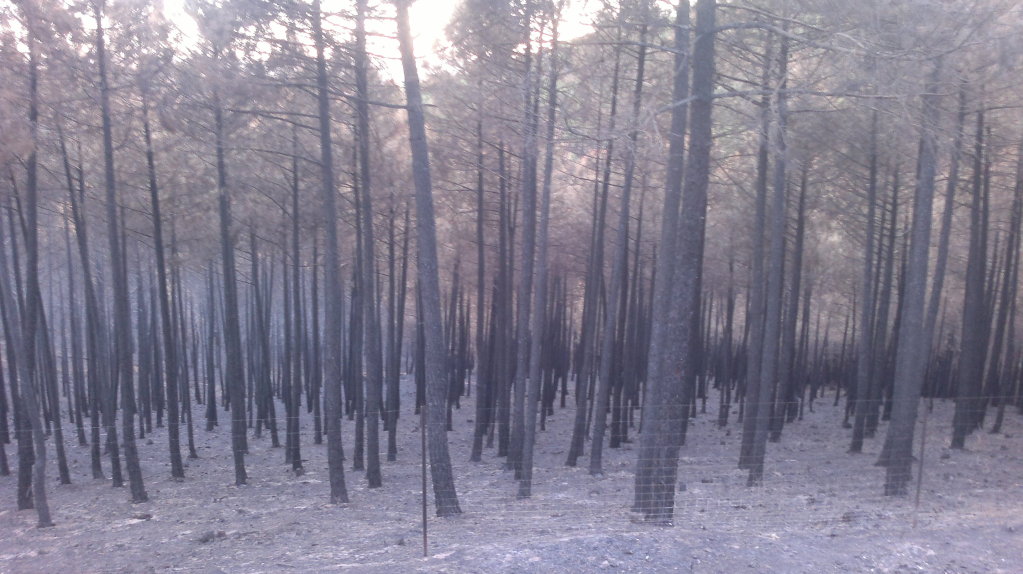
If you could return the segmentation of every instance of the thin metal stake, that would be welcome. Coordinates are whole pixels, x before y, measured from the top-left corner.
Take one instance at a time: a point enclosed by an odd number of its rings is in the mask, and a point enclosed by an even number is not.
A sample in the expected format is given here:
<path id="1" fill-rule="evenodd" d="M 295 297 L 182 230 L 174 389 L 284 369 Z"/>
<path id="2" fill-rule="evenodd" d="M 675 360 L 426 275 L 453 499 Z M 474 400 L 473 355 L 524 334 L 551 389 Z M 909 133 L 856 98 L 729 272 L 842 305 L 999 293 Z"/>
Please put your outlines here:
<path id="1" fill-rule="evenodd" d="M 426 450 L 427 446 L 426 431 L 426 406 L 424 403 L 420 408 L 421 442 L 422 446 L 421 451 L 422 483 L 422 519 L 423 541 L 423 556 L 428 558 L 428 534 L 427 527 L 428 523 L 427 496 L 427 457 Z"/>

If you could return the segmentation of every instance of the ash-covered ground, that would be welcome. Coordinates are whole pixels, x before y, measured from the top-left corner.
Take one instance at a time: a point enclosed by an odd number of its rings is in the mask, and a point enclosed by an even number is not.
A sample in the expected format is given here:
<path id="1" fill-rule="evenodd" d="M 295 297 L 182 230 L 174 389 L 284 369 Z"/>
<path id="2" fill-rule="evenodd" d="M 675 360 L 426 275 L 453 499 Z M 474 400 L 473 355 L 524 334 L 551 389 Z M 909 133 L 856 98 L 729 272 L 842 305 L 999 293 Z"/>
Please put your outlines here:
<path id="1" fill-rule="evenodd" d="M 0 477 L 0 572 L 169 572 L 232 573 L 345 571 L 358 572 L 616 572 L 1023 572 L 1023 419 L 1012 409 L 1001 434 L 975 433 L 961 452 L 948 449 L 953 403 L 937 401 L 927 418 L 921 498 L 882 497 L 884 469 L 874 466 L 887 426 L 865 444 L 863 455 L 847 454 L 850 431 L 841 427 L 841 406 L 833 407 L 830 395 L 784 429 L 781 444 L 769 444 L 764 487 L 746 488 L 746 473 L 736 468 L 741 428 L 733 416 L 727 428 L 719 428 L 712 413 L 693 418 L 682 455 L 675 527 L 666 528 L 640 523 L 630 512 L 637 442 L 605 451 L 603 476 L 590 476 L 586 456 L 575 469 L 564 466 L 574 410 L 557 410 L 538 437 L 532 499 L 516 500 L 517 484 L 492 449 L 485 450 L 483 463 L 468 463 L 473 425 L 472 399 L 454 412 L 454 429 L 449 435 L 462 516 L 437 520 L 430 506 L 427 558 L 423 556 L 419 418 L 405 411 L 399 422 L 399 461 L 383 463 L 384 488 L 366 489 L 364 474 L 345 466 L 351 503 L 339 506 L 328 505 L 325 445 L 312 445 L 312 420 L 303 420 L 302 454 L 306 473 L 297 477 L 284 462 L 283 449 L 270 447 L 269 435 L 249 439 L 248 486 L 234 487 L 228 423 L 209 433 L 195 429 L 199 458 L 187 461 L 185 481 L 171 481 L 165 429 L 156 429 L 139 444 L 149 502 L 132 505 L 127 491 L 89 477 L 89 449 L 71 442 L 75 433 L 67 433 L 73 485 L 59 486 L 50 444 L 49 495 L 56 527 L 37 530 L 35 511 L 16 511 L 15 476 Z M 923 400 L 917 434 L 918 450 L 928 403 Z M 346 453 L 351 454 L 352 423 L 345 420 Z"/>

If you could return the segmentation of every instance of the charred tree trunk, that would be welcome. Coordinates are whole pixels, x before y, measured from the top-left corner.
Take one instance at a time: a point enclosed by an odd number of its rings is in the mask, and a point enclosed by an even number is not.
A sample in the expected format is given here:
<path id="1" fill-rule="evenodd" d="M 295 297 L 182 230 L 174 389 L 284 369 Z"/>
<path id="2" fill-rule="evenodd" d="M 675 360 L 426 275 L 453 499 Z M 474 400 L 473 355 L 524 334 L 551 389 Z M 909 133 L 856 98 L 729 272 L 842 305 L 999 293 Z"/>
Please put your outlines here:
<path id="1" fill-rule="evenodd" d="M 293 144 L 294 148 L 290 173 L 291 179 L 291 273 L 292 337 L 293 353 L 288 359 L 288 363 L 291 367 L 289 393 L 287 404 L 288 434 L 286 441 L 290 448 L 290 460 L 294 474 L 299 477 L 305 473 L 301 453 L 301 435 L 300 430 L 301 396 L 303 377 L 306 373 L 303 368 L 302 355 L 304 332 L 301 277 L 300 242 L 300 177 L 297 150 L 297 136 L 294 136 Z M 286 285 L 289 279 L 286 272 L 283 278 Z"/>
<path id="2" fill-rule="evenodd" d="M 342 290 L 339 265 L 340 251 L 337 224 L 338 219 L 333 166 L 330 110 L 325 55 L 325 41 L 322 25 L 322 15 L 320 1 L 314 0 L 312 18 L 316 55 L 318 111 L 322 186 L 321 193 L 325 214 L 324 224 L 326 232 L 324 290 L 325 330 L 323 361 L 325 366 L 324 375 L 324 410 L 330 490 L 329 500 L 331 504 L 348 503 L 348 497 L 344 473 L 341 428 L 342 404 L 341 387 L 342 333 Z"/>
<path id="3" fill-rule="evenodd" d="M 164 364 L 167 395 L 168 423 L 168 436 L 171 464 L 171 475 L 175 478 L 184 478 L 184 471 L 180 448 L 178 396 L 178 370 L 177 343 L 171 321 L 170 295 L 167 277 L 158 184 L 149 118 L 147 90 L 143 89 L 142 106 L 143 131 L 146 148 L 146 157 L 153 225 L 153 237 L 157 271 L 158 293 L 164 354 Z"/>
<path id="4" fill-rule="evenodd" d="M 1021 226 L 1023 226 L 1023 141 L 1017 150 L 1017 161 L 1009 237 L 1006 248 L 1006 264 L 1003 281 L 1003 304 L 998 316 L 1001 323 L 1008 316 L 1008 323 L 1005 327 L 1007 340 L 1004 351 L 1005 358 L 1002 364 L 992 360 L 991 369 L 996 371 L 992 384 L 997 402 L 997 414 L 991 429 L 992 434 L 1001 432 L 1006 406 L 1012 399 L 1012 381 L 1017 380 L 1017 354 L 1015 342 L 1015 313 L 1020 261 Z"/>
<path id="5" fill-rule="evenodd" d="M 551 185 L 553 169 L 555 121 L 557 108 L 558 50 L 558 26 L 561 14 L 556 14 L 553 24 L 552 37 L 552 49 L 549 59 L 548 95 L 546 125 L 546 147 L 543 182 L 537 236 L 537 258 L 535 274 L 531 288 L 533 292 L 530 348 L 525 406 L 525 414 L 520 481 L 517 495 L 519 499 L 531 497 L 534 450 L 536 435 L 537 408 L 543 408 L 540 398 L 542 371 L 541 364 L 545 334 L 549 326 L 546 321 L 549 231 L 549 218 L 551 199 Z"/>
<path id="6" fill-rule="evenodd" d="M 525 403 L 530 345 L 530 318 L 533 274 L 535 265 L 536 236 L 537 152 L 538 113 L 534 99 L 535 71 L 540 66 L 541 58 L 534 56 L 531 37 L 534 8 L 529 0 L 525 4 L 525 50 L 524 61 L 525 75 L 523 89 L 523 145 L 521 154 L 520 209 L 522 228 L 519 274 L 515 300 L 515 321 L 514 325 L 515 359 L 511 421 L 512 425 L 505 469 L 515 471 L 515 478 L 520 478 L 525 421 Z"/>
<path id="7" fill-rule="evenodd" d="M 416 194 L 418 268 L 421 302 L 417 312 L 423 317 L 426 334 L 426 412 L 431 471 L 437 514 L 443 517 L 461 514 L 458 502 L 451 466 L 446 433 L 445 406 L 447 398 L 447 378 L 442 324 L 440 315 L 441 303 L 437 259 L 437 243 L 428 148 L 423 105 L 408 16 L 409 0 L 396 0 L 398 36 L 405 83 L 410 144 L 413 161 L 413 177 Z"/>
<path id="8" fill-rule="evenodd" d="M 102 134 L 104 154 L 105 194 L 113 290 L 113 297 L 116 380 L 121 389 L 122 409 L 123 444 L 130 488 L 133 502 L 144 502 L 148 500 L 143 481 L 134 434 L 134 369 L 131 344 L 131 322 L 129 293 L 117 206 L 114 155 L 106 63 L 104 28 L 102 23 L 103 1 L 97 0 L 93 7 L 96 26 L 96 56 L 99 69 Z"/>
<path id="9" fill-rule="evenodd" d="M 964 449 L 966 436 L 976 429 L 984 403 L 981 393 L 988 344 L 985 277 L 987 251 L 984 238 L 987 223 L 984 211 L 985 194 L 984 175 L 984 119 L 985 115 L 982 109 L 977 116 L 972 183 L 969 250 L 966 271 L 958 381 L 951 448 Z"/>
<path id="10" fill-rule="evenodd" d="M 868 183 L 867 184 L 867 205 L 863 271 L 861 285 L 862 304 L 860 308 L 861 333 L 857 343 L 857 364 L 855 386 L 852 395 L 855 402 L 852 440 L 849 449 L 850 453 L 862 453 L 868 407 L 868 396 L 871 384 L 871 375 L 874 363 L 873 342 L 875 308 L 874 293 L 874 250 L 876 219 L 878 160 L 877 144 L 878 128 L 878 111 L 873 110 L 871 120 Z"/>
<path id="11" fill-rule="evenodd" d="M 602 168 L 599 148 L 594 160 L 594 189 L 593 216 L 586 275 L 582 322 L 577 353 L 576 384 L 576 410 L 572 437 L 566 463 L 570 467 L 576 466 L 578 457 L 583 455 L 586 435 L 588 431 L 588 415 L 598 368 L 597 335 L 600 331 L 602 291 L 604 287 L 604 275 L 605 225 L 610 182 L 611 162 L 614 151 L 614 139 L 610 139 L 603 151 L 605 155 Z M 617 26 L 618 36 L 614 56 L 608 125 L 607 132 L 614 133 L 616 123 L 621 51 L 620 45 L 622 26 Z M 602 109 L 598 109 L 597 129 L 600 133 L 602 126 Z"/>
<path id="12" fill-rule="evenodd" d="M 410 229 L 409 221 L 410 217 L 409 210 L 406 206 L 404 217 L 400 277 L 396 280 L 394 212 L 392 210 L 389 243 L 389 300 L 390 320 L 388 324 L 390 347 L 387 369 L 386 409 L 388 436 L 388 461 L 397 460 L 397 421 L 399 417 L 401 362 L 404 338 L 404 324 L 407 289 L 407 278 Z"/>
<path id="13" fill-rule="evenodd" d="M 380 408 L 383 400 L 383 361 L 380 319 L 376 283 L 376 268 L 370 157 L 369 104 L 365 21 L 366 17 L 366 0 L 357 0 L 356 38 L 357 50 L 355 62 L 357 95 L 356 102 L 357 120 L 358 160 L 360 179 L 361 200 L 360 204 L 363 236 L 361 256 L 363 260 L 361 280 L 363 296 L 363 304 L 366 368 L 367 466 L 366 476 L 369 488 L 379 488 L 382 484 L 379 451 Z"/>
<path id="14" fill-rule="evenodd" d="M 207 344 L 204 352 L 206 381 L 206 431 L 211 433 L 218 424 L 218 415 L 216 393 L 216 372 L 215 368 L 216 360 L 215 356 L 218 350 L 217 340 L 217 315 L 216 296 L 213 265 L 208 266 L 207 311 L 205 321 L 207 332 Z"/>
<path id="15" fill-rule="evenodd" d="M 477 390 L 473 440 L 470 457 L 470 462 L 478 462 L 482 461 L 483 438 L 486 433 L 493 414 L 491 406 L 494 389 L 494 381 L 489 372 L 491 356 L 487 347 L 485 312 L 485 294 L 486 262 L 484 237 L 485 215 L 485 178 L 483 127 L 482 118 L 478 118 L 476 128 L 476 143 L 477 147 L 476 164 L 476 239 L 477 268 L 475 348 L 476 354 L 476 386 Z"/>
<path id="16" fill-rule="evenodd" d="M 657 270 L 653 296 L 653 320 L 649 358 L 649 375 L 644 425 L 637 462 L 634 508 L 648 521 L 667 525 L 672 524 L 679 452 L 689 397 L 685 386 L 693 367 L 692 348 L 698 292 L 709 179 L 712 132 L 713 87 L 715 74 L 714 46 L 716 10 L 716 0 L 698 0 L 696 7 L 695 43 L 692 56 L 693 94 L 690 105 L 690 147 L 686 165 L 684 186 L 681 158 L 686 130 L 684 102 L 688 99 L 688 54 L 689 2 L 678 2 L 675 36 L 675 80 L 672 97 L 674 104 L 669 142 L 669 163 Z"/>
<path id="17" fill-rule="evenodd" d="M 738 467 L 747 470 L 751 466 L 756 419 L 759 407 L 759 390 L 764 383 L 761 366 L 764 351 L 766 306 L 765 294 L 767 281 L 764 267 L 767 217 L 769 153 L 769 132 L 771 124 L 769 88 L 773 48 L 771 41 L 773 37 L 769 37 L 765 55 L 762 82 L 764 92 L 760 104 L 761 120 L 756 168 L 754 229 L 750 267 L 750 286 L 748 290 L 747 317 L 748 342 L 746 346 L 746 373 L 740 415 L 743 425 Z"/>
<path id="18" fill-rule="evenodd" d="M 916 419 L 924 374 L 924 325 L 923 306 L 925 297 L 931 226 L 933 194 L 936 169 L 936 134 L 940 117 L 938 83 L 941 76 L 941 63 L 938 59 L 928 81 L 922 99 L 922 118 L 917 181 L 915 186 L 913 215 L 903 297 L 901 303 L 903 310 L 898 336 L 898 348 L 894 381 L 893 410 L 883 453 L 879 464 L 886 465 L 885 496 L 906 496 L 911 475 L 912 450 Z"/>
<path id="19" fill-rule="evenodd" d="M 89 358 L 88 379 L 88 391 L 90 430 L 90 454 L 92 475 L 93 479 L 103 479 L 101 444 L 101 398 L 104 394 L 102 387 L 106 378 L 107 366 L 101 349 L 105 347 L 103 326 L 99 316 L 99 310 L 92 273 L 91 258 L 89 254 L 87 230 L 83 211 L 78 198 L 70 161 L 63 133 L 58 123 L 59 141 L 70 203 L 72 219 L 75 228 L 76 242 L 81 263 L 83 288 L 85 299 L 85 340 L 87 354 Z M 84 199 L 84 183 L 79 166 L 78 190 Z M 114 466 L 115 472 L 120 471 Z"/>
<path id="20" fill-rule="evenodd" d="M 943 206 L 941 229 L 930 296 L 928 303 L 926 322 L 929 346 L 933 346 L 939 342 L 934 339 L 935 334 L 934 330 L 941 302 L 946 268 L 949 254 L 953 213 L 955 206 L 955 195 L 959 181 L 959 169 L 962 150 L 964 126 L 966 117 L 966 92 L 965 85 L 960 85 L 958 96 L 958 111 L 949 164 L 949 170 Z"/>
<path id="21" fill-rule="evenodd" d="M 788 414 L 797 410 L 797 378 L 799 374 L 795 353 L 802 281 L 803 252 L 806 218 L 806 198 L 809 165 L 804 163 L 800 180 L 796 212 L 796 224 L 794 244 L 791 255 L 792 261 L 789 277 L 790 284 L 788 300 L 782 325 L 781 343 L 777 398 L 774 402 L 769 438 L 770 442 L 780 442 L 782 428 L 788 418 Z"/>
<path id="22" fill-rule="evenodd" d="M 594 413 L 593 438 L 591 448 L 589 472 L 593 475 L 602 475 L 602 454 L 610 392 L 613 385 L 615 352 L 615 342 L 623 322 L 619 317 L 619 311 L 625 299 L 624 286 L 626 281 L 631 195 L 633 185 L 639 132 L 636 128 L 641 108 L 646 54 L 646 22 L 641 22 L 636 76 L 633 94 L 632 125 L 628 137 L 628 146 L 616 240 L 616 247 L 604 309 L 604 330 L 602 335 L 597 394 Z M 617 93 L 617 73 L 613 90 Z"/>
<path id="23" fill-rule="evenodd" d="M 787 180 L 787 144 L 786 139 L 787 105 L 785 92 L 788 54 L 788 39 L 783 37 L 779 58 L 779 88 L 775 103 L 775 119 L 770 139 L 774 159 L 773 188 L 770 200 L 771 231 L 766 291 L 763 350 L 760 365 L 750 365 L 760 370 L 758 392 L 751 396 L 756 405 L 753 437 L 750 452 L 747 486 L 758 486 L 762 484 L 772 391 L 778 383 L 779 339 L 781 326 L 785 253 L 785 212 Z"/>
<path id="24" fill-rule="evenodd" d="M 231 202 L 226 161 L 225 138 L 222 106 L 218 96 L 214 96 L 214 125 L 220 245 L 222 255 L 224 342 L 226 369 L 224 373 L 231 413 L 231 439 L 234 466 L 235 484 L 239 486 L 246 484 L 247 480 L 244 458 L 247 451 L 244 362 L 241 339 L 233 233 L 232 228 Z"/>

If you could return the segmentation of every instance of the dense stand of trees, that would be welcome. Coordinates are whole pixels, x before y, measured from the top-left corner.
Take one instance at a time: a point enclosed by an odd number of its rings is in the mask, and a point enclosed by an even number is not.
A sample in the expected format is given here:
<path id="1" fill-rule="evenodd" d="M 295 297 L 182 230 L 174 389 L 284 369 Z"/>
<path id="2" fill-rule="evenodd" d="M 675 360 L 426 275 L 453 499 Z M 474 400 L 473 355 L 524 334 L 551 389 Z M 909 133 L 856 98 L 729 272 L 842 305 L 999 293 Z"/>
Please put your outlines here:
<path id="1" fill-rule="evenodd" d="M 132 502 L 148 500 L 136 441 L 165 425 L 171 477 L 188 481 L 182 454 L 195 458 L 195 431 L 230 432 L 236 485 L 264 469 L 246 467 L 248 441 L 268 438 L 297 476 L 304 471 L 303 449 L 326 442 L 331 503 L 348 503 L 345 460 L 375 488 L 387 486 L 387 461 L 399 460 L 398 425 L 412 410 L 424 416 L 437 515 L 461 513 L 451 457 L 502 457 L 523 499 L 532 495 L 537 434 L 563 408 L 574 418 L 565 461 L 571 467 L 588 455 L 589 474 L 603 473 L 603 450 L 639 440 L 633 509 L 654 524 L 672 524 L 679 458 L 689 424 L 715 396 L 717 425 L 742 425 L 742 448 L 735 456 L 751 487 L 765 483 L 770 447 L 819 400 L 844 401 L 853 454 L 883 431 L 884 494 L 905 495 L 912 475 L 914 430 L 921 397 L 956 401 L 951 448 L 964 448 L 979 428 L 998 433 L 1010 407 L 1022 410 L 1023 353 L 1016 318 L 1023 214 L 1023 124 L 1018 98 L 1023 16 L 1012 1 L 819 3 L 809 0 L 606 1 L 582 16 L 569 0 L 463 0 L 455 9 L 443 48 L 426 57 L 414 42 L 413 2 L 361 0 L 332 13 L 317 0 L 201 0 L 178 9 L 141 0 L 19 0 L 0 5 L 0 476 L 16 472 L 18 509 L 36 508 L 40 527 L 54 524 L 47 503 L 47 461 L 54 459 L 61 483 L 71 482 L 66 450 L 73 442 L 90 453 L 92 478 L 129 486 Z M 448 451 L 450 432 L 472 432 L 471 453 Z M 453 413 L 472 397 L 472 430 L 456 426 Z M 404 379 L 416 400 L 402 402 Z"/>

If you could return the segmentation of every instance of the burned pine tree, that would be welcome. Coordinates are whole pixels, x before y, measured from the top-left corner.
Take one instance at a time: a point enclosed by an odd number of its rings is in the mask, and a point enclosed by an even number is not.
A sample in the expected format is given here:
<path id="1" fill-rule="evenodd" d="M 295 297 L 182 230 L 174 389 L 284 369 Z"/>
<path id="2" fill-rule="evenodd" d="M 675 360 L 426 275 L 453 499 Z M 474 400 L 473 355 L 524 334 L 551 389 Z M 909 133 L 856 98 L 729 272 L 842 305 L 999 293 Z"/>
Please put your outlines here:
<path id="1" fill-rule="evenodd" d="M 445 406 L 447 396 L 442 324 L 440 315 L 441 303 L 437 259 L 437 242 L 428 147 L 419 77 L 413 49 L 408 13 L 409 0 L 395 0 L 400 52 L 405 81 L 406 111 L 409 127 L 410 150 L 413 158 L 413 179 L 415 190 L 419 288 L 421 295 L 417 314 L 423 318 L 424 329 L 428 332 L 425 342 L 427 429 L 435 503 L 438 516 L 453 516 L 461 513 L 456 492 L 451 466 L 446 433 Z"/>
<path id="2" fill-rule="evenodd" d="M 107 223 L 113 290 L 114 338 L 115 360 L 112 372 L 115 376 L 116 385 L 120 387 L 123 432 L 122 437 L 130 488 L 133 502 L 144 502 L 148 499 L 139 462 L 134 430 L 135 403 L 134 392 L 134 369 L 131 339 L 131 314 L 126 271 L 118 212 L 115 163 L 110 108 L 103 20 L 104 1 L 98 0 L 93 5 L 93 15 L 96 23 L 95 42 L 100 88 L 100 96 L 104 165 L 104 181 Z M 112 396 L 108 403 L 113 408 L 114 401 Z"/>
<path id="3" fill-rule="evenodd" d="M 692 53 L 692 96 L 689 106 L 689 148 L 685 166 L 684 184 L 680 158 L 686 129 L 682 119 L 675 115 L 686 113 L 681 105 L 674 106 L 670 140 L 672 162 L 668 172 L 657 274 L 653 297 L 654 321 L 652 327 L 646 419 L 638 456 L 633 510 L 642 514 L 646 521 L 670 525 L 673 519 L 678 459 L 690 397 L 686 384 L 694 369 L 695 314 L 699 312 L 699 292 L 712 144 L 713 88 L 715 73 L 716 0 L 698 0 L 696 5 L 695 42 Z M 688 73 L 685 56 L 688 52 L 688 1 L 679 1 L 675 43 L 676 65 L 673 98 L 677 103 L 688 98 L 688 85 L 679 77 Z"/>
<path id="4" fill-rule="evenodd" d="M 924 353 L 927 341 L 923 340 L 924 317 L 923 308 L 926 285 L 936 164 L 936 134 L 940 113 L 940 96 L 936 85 L 941 77 L 941 58 L 935 61 L 922 97 L 922 119 L 920 132 L 919 167 L 914 193 L 914 206 L 904 292 L 901 300 L 902 316 L 898 334 L 898 350 L 894 380 L 893 411 L 884 449 L 878 463 L 886 467 L 885 494 L 891 496 L 906 495 L 911 475 L 913 438 L 924 374 Z"/>

